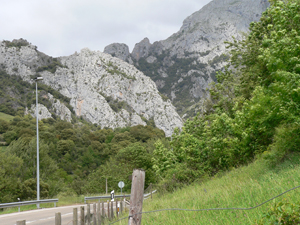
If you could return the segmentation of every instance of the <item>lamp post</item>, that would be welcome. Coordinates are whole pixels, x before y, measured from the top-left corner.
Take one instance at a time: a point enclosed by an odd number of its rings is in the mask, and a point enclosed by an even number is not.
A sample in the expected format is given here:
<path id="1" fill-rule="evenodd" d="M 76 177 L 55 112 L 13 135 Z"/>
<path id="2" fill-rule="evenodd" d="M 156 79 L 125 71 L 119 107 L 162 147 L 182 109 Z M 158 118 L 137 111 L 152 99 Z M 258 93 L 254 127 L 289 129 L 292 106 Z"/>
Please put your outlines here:
<path id="1" fill-rule="evenodd" d="M 35 78 L 36 86 L 36 128 L 37 132 L 36 130 L 37 138 L 37 201 L 41 200 L 40 199 L 40 192 L 39 175 L 39 140 L 38 123 L 38 99 L 37 84 L 39 80 L 43 80 L 43 77 L 37 77 Z M 39 204 L 38 202 L 37 207 L 39 210 Z"/>

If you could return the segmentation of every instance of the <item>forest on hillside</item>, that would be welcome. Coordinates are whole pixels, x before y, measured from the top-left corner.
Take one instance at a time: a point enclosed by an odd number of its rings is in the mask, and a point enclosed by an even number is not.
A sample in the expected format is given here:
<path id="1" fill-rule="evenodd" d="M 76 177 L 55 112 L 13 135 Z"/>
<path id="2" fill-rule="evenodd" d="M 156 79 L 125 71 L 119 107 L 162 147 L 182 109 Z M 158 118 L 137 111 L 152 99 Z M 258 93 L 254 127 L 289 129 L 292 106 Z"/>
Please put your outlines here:
<path id="1" fill-rule="evenodd" d="M 55 196 L 59 194 L 71 195 L 80 195 L 90 193 L 104 193 L 106 180 L 107 179 L 109 190 L 118 189 L 117 185 L 120 180 L 124 180 L 126 185 L 124 190 L 130 190 L 131 183 L 128 179 L 134 168 L 143 168 L 147 170 L 146 185 L 156 181 L 152 167 L 152 152 L 155 147 L 154 144 L 157 139 L 165 140 L 165 135 L 162 130 L 148 126 L 137 126 L 112 130 L 108 128 L 103 129 L 92 124 L 79 122 L 74 124 L 58 119 L 49 118 L 43 119 L 39 122 L 39 146 L 41 198 L 47 198 Z M 16 116 L 9 122 L 0 119 L 0 142 L 9 145 L 0 151 L 0 202 L 7 202 L 16 201 L 18 197 L 22 200 L 36 199 L 36 157 L 37 153 L 36 134 L 36 119 L 29 115 L 21 117 Z"/>
<path id="2" fill-rule="evenodd" d="M 100 128 L 83 122 L 69 123 L 55 119 L 43 120 L 40 124 L 42 197 L 51 197 L 61 193 L 75 194 L 97 193 L 105 191 L 105 183 L 104 179 L 108 179 L 110 188 L 115 188 L 120 179 L 128 180 L 133 168 L 143 168 L 146 172 L 146 186 L 153 182 L 160 191 L 172 191 L 194 182 L 200 182 L 216 174 L 251 162 L 257 158 L 264 158 L 271 166 L 283 160 L 289 153 L 299 151 L 300 139 L 300 0 L 270 0 L 271 5 L 263 14 L 260 21 L 251 23 L 248 33 L 242 41 L 227 43 L 230 50 L 229 66 L 217 74 L 217 82 L 211 85 L 211 99 L 206 101 L 206 113 L 187 120 L 182 130 L 175 130 L 171 140 L 165 138 L 161 130 L 148 126 L 140 126 L 113 130 Z M 0 154 L 0 202 L 14 201 L 23 193 L 23 200 L 35 197 L 35 156 L 36 146 L 34 118 L 27 116 L 17 116 L 10 122 L 0 121 L 0 134 L 3 140 L 9 144 Z M 125 182 L 125 189 L 130 190 L 130 182 Z"/>

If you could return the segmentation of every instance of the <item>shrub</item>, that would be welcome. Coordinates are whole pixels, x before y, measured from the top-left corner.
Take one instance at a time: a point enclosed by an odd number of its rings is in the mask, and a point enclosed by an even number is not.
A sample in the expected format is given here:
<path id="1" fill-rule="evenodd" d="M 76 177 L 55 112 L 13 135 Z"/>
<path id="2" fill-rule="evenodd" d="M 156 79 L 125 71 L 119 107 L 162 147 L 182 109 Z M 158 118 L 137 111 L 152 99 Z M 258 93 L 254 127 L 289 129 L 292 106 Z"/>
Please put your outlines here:
<path id="1" fill-rule="evenodd" d="M 255 225 L 263 225 L 270 224 L 282 225 L 280 224 L 291 225 L 300 224 L 300 205 L 299 203 L 295 204 L 286 201 L 284 202 L 275 203 L 273 207 L 266 213 L 263 216 L 259 221 L 256 221 Z"/>

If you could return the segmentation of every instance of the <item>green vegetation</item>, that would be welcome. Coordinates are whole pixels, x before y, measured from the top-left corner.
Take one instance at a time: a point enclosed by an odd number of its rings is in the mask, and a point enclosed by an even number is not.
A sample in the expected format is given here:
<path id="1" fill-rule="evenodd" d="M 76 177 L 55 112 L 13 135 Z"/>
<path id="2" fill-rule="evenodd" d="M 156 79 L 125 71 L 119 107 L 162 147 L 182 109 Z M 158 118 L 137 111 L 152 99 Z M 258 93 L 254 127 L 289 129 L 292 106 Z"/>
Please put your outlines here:
<path id="1" fill-rule="evenodd" d="M 169 191 L 184 184 L 188 184 L 202 177 L 213 176 L 220 172 L 246 164 L 263 154 L 266 159 L 275 164 L 279 162 L 289 153 L 299 151 L 298 147 L 300 142 L 299 110 L 300 98 L 300 70 L 298 70 L 299 60 L 299 48 L 300 42 L 299 23 L 293 22 L 298 20 L 299 0 L 285 2 L 277 1 L 272 2 L 272 6 L 264 13 L 260 21 L 251 24 L 249 36 L 240 42 L 228 43 L 231 50 L 231 64 L 234 69 L 218 73 L 218 83 L 214 84 L 211 90 L 213 103 L 208 105 L 207 114 L 197 116 L 186 122 L 181 132 L 175 132 L 171 145 L 172 149 L 164 149 L 164 155 L 172 154 L 172 160 L 168 160 L 168 168 L 162 174 L 156 173 L 162 180 L 162 187 Z M 178 182 L 173 184 L 173 173 Z"/>
<path id="2" fill-rule="evenodd" d="M 7 122 L 11 121 L 14 117 L 8 114 L 7 114 L 0 112 L 0 120 L 3 120 Z"/>
<path id="3" fill-rule="evenodd" d="M 147 212 L 156 210 L 173 208 L 186 209 L 234 208 L 248 208 L 256 206 L 300 184 L 299 171 L 300 173 L 300 153 L 295 153 L 288 156 L 286 160 L 278 165 L 270 167 L 268 160 L 260 159 L 253 163 L 218 175 L 211 179 L 207 178 L 206 179 L 170 193 L 162 193 L 154 194 L 152 199 L 145 200 L 143 206 L 143 212 Z M 284 218 L 289 219 L 287 215 L 297 215 L 299 221 L 300 197 L 299 198 L 300 187 L 283 195 L 257 208 L 250 210 L 226 210 L 204 211 L 195 212 L 189 211 L 165 211 L 143 214 L 142 219 L 142 224 L 196 224 L 211 225 L 220 224 L 224 225 L 241 224 L 262 224 L 266 225 L 281 224 L 300 224 L 298 223 L 283 223 Z M 283 215 L 281 223 L 275 223 L 275 216 L 278 220 L 281 214 Z M 124 219 L 121 224 L 127 224 L 128 220 Z M 295 213 L 288 213 L 292 211 Z M 127 213 L 124 217 L 129 215 Z"/>
<path id="4" fill-rule="evenodd" d="M 170 149 L 157 142 L 152 162 L 155 175 L 161 179 L 157 186 L 161 192 L 173 191 L 195 182 L 204 181 L 210 177 L 214 177 L 224 172 L 252 162 L 258 158 L 262 158 L 269 167 L 278 164 L 289 156 L 299 152 L 300 140 L 300 122 L 299 118 L 300 92 L 300 62 L 299 58 L 300 48 L 300 4 L 300 0 L 278 1 L 271 1 L 271 6 L 262 16 L 260 21 L 251 23 L 249 35 L 242 41 L 235 41 L 227 44 L 231 51 L 230 67 L 217 75 L 218 83 L 213 84 L 211 90 L 212 102 L 206 104 L 207 108 L 205 115 L 199 115 L 187 121 L 181 131 L 176 131 L 172 138 Z M 273 215 L 278 214 L 273 210 Z M 285 186 L 280 184 L 280 188 Z"/>
<path id="5" fill-rule="evenodd" d="M 10 48 L 14 47 L 18 49 L 19 49 L 23 46 L 25 46 L 29 45 L 29 41 L 28 43 L 27 41 L 23 39 L 18 39 L 20 40 L 13 40 L 12 42 L 10 41 L 2 41 L 4 42 L 6 47 Z"/>
<path id="6" fill-rule="evenodd" d="M 83 194 L 94 193 L 103 193 L 105 190 L 105 179 L 108 179 L 108 185 L 110 189 L 118 189 L 117 185 L 120 180 L 127 181 L 132 171 L 137 166 L 146 170 L 148 175 L 146 179 L 147 184 L 156 182 L 152 167 L 151 156 L 154 149 L 154 144 L 156 139 L 164 139 L 164 132 L 156 128 L 149 126 L 137 126 L 112 130 L 107 128 L 101 129 L 94 125 L 86 123 L 77 123 L 73 124 L 65 121 L 51 119 L 44 119 L 39 122 L 39 137 L 41 198 L 51 198 L 55 196 L 79 196 Z M 36 199 L 36 120 L 29 115 L 21 117 L 16 115 L 9 123 L 0 119 L 0 136 L 6 144 L 5 148 L 1 147 L 0 156 L 0 202 L 9 202 L 16 201 L 18 197 L 22 200 Z M 129 180 L 124 187 L 124 192 L 132 187 Z"/>
<path id="7" fill-rule="evenodd" d="M 206 103 L 206 114 L 197 116 L 185 123 L 181 131 L 176 130 L 170 143 L 159 129 L 148 126 L 139 126 L 114 130 L 102 129 L 86 124 L 73 124 L 51 119 L 42 121 L 40 125 L 41 135 L 40 149 L 41 154 L 42 188 L 43 196 L 52 196 L 61 193 L 80 195 L 84 193 L 103 193 L 106 177 L 111 188 L 115 188 L 120 179 L 125 180 L 132 172 L 133 167 L 146 169 L 146 187 L 153 182 L 161 194 L 165 194 L 164 199 L 159 194 L 159 201 L 153 201 L 151 209 L 176 208 L 186 208 L 191 209 L 229 207 L 245 207 L 254 206 L 288 189 L 299 185 L 300 106 L 300 0 L 270 0 L 271 5 L 258 22 L 251 23 L 249 35 L 242 41 L 227 43 L 230 50 L 230 66 L 223 72 L 217 74 L 218 83 L 212 84 L 211 101 Z M 34 196 L 35 170 L 34 165 L 35 140 L 34 119 L 28 116 L 21 118 L 17 116 L 7 126 L 3 123 L 1 134 L 8 145 L 0 154 L 0 201 L 8 201 L 20 196 L 25 199 Z M 167 211 L 164 217 L 157 213 L 145 220 L 151 224 L 199 224 L 199 220 L 205 224 L 284 224 L 293 224 L 299 215 L 299 189 L 284 196 L 286 200 L 279 198 L 270 209 L 270 204 L 252 211 L 212 211 L 199 213 Z M 179 200 L 167 192 L 173 192 L 183 198 Z M 131 182 L 127 182 L 124 189 L 129 190 Z M 186 69 L 173 67 L 174 72 Z"/>

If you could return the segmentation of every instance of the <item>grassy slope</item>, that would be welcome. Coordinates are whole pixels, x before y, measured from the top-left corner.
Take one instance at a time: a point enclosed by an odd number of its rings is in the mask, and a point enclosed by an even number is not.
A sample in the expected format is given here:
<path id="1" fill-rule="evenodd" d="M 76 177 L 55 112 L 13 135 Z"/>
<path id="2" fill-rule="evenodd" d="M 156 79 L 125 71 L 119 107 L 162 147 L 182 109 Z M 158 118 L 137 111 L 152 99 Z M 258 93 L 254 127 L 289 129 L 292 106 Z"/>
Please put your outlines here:
<path id="1" fill-rule="evenodd" d="M 0 119 L 4 120 L 8 122 L 14 118 L 13 116 L 0 112 Z"/>
<path id="2" fill-rule="evenodd" d="M 143 208 L 143 212 L 169 208 L 196 209 L 219 208 L 231 208 L 238 207 L 245 208 L 255 206 L 293 187 L 300 185 L 300 154 L 295 154 L 282 163 L 273 168 L 268 167 L 264 161 L 259 160 L 249 165 L 231 171 L 201 184 L 195 184 L 179 190 L 174 193 L 162 196 L 158 194 L 153 200 L 145 200 Z M 206 225 L 211 224 L 254 224 L 256 219 L 260 219 L 263 213 L 265 212 L 276 202 L 287 200 L 294 203 L 300 202 L 300 188 L 277 198 L 256 209 L 243 211 L 237 210 L 191 212 L 177 211 L 165 211 L 146 214 L 143 214 L 142 223 L 147 224 L 202 224 Z M 127 220 L 123 220 L 120 224 L 126 224 Z"/>

